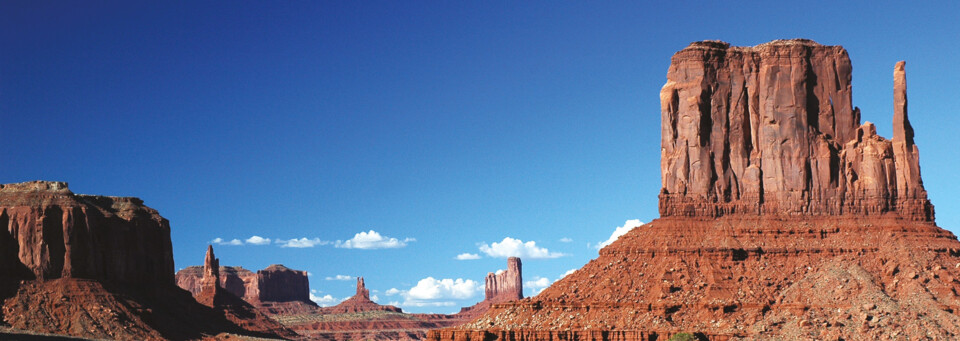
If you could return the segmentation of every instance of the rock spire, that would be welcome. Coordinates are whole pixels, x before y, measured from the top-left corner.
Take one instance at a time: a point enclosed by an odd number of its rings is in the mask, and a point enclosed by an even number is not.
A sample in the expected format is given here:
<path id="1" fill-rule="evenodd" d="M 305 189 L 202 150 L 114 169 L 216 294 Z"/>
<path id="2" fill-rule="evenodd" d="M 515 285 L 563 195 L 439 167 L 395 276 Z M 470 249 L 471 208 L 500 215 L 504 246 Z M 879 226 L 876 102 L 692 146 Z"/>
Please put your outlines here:
<path id="1" fill-rule="evenodd" d="M 488 273 L 485 279 L 485 301 L 492 303 L 504 302 L 518 300 L 523 298 L 522 287 L 522 277 L 521 260 L 517 257 L 508 257 L 508 266 L 505 271 L 498 273 Z"/>

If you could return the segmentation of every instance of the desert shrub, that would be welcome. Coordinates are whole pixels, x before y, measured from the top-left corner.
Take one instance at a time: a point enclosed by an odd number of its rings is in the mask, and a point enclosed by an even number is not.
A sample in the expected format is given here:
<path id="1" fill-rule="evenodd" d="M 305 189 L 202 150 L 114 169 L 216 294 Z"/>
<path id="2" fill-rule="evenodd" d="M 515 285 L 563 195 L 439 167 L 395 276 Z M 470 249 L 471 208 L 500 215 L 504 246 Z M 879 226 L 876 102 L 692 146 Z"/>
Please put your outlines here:
<path id="1" fill-rule="evenodd" d="M 668 339 L 668 341 L 698 341 L 698 338 L 694 335 L 690 333 L 686 333 L 683 332 L 675 334 Z"/>

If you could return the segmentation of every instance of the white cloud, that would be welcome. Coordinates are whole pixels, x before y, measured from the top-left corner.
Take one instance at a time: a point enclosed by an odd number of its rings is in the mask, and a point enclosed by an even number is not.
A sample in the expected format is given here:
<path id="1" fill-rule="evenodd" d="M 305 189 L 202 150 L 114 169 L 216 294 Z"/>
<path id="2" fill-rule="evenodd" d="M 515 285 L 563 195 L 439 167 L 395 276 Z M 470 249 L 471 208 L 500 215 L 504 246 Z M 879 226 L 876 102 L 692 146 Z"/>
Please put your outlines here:
<path id="1" fill-rule="evenodd" d="M 553 282 L 548 279 L 544 277 L 534 276 L 532 280 L 524 282 L 524 288 L 528 288 L 532 291 L 534 295 L 536 295 L 543 291 L 546 288 L 550 286 Z"/>
<path id="2" fill-rule="evenodd" d="M 607 240 L 600 243 L 595 246 L 596 249 L 600 249 L 614 242 L 621 236 L 625 234 L 634 228 L 643 225 L 641 221 L 637 219 L 633 219 L 631 220 L 627 220 L 623 226 L 617 227 L 611 235 Z"/>
<path id="3" fill-rule="evenodd" d="M 569 275 L 572 274 L 578 270 L 579 269 L 571 269 L 567 271 L 558 278 L 558 280 L 564 278 Z"/>
<path id="4" fill-rule="evenodd" d="M 233 239 L 229 241 L 225 241 L 224 239 L 220 238 L 216 238 L 210 242 L 213 244 L 222 245 L 229 245 L 236 246 L 243 245 L 242 241 L 238 239 Z"/>
<path id="5" fill-rule="evenodd" d="M 309 298 L 320 306 L 325 307 L 336 305 L 342 301 L 342 299 L 338 299 L 328 294 L 321 296 L 317 296 L 310 292 Z"/>
<path id="6" fill-rule="evenodd" d="M 456 256 L 457 261 L 458 260 L 474 260 L 482 258 L 477 254 L 465 253 L 463 253 Z"/>
<path id="7" fill-rule="evenodd" d="M 372 295 L 370 298 L 370 300 L 375 301 L 379 301 L 379 297 L 376 295 Z"/>
<path id="8" fill-rule="evenodd" d="M 564 238 L 559 239 L 559 241 L 565 243 L 569 243 L 573 241 L 573 239 L 566 237 L 562 237 Z"/>
<path id="9" fill-rule="evenodd" d="M 413 288 L 408 291 L 408 298 L 419 300 L 452 299 L 466 299 L 471 297 L 482 287 L 479 283 L 469 279 L 465 280 L 459 278 L 455 280 L 451 279 L 435 279 L 431 276 L 420 280 Z"/>
<path id="10" fill-rule="evenodd" d="M 456 279 L 436 279 L 432 277 L 428 277 L 421 280 L 413 287 L 408 290 L 402 290 L 395 288 L 386 289 L 385 296 L 401 295 L 404 299 L 402 303 L 394 301 L 390 303 L 391 305 L 419 307 L 433 306 L 438 307 L 454 306 L 458 303 L 452 300 L 463 300 L 471 298 L 483 289 L 484 285 L 473 280 L 460 278 Z"/>
<path id="11" fill-rule="evenodd" d="M 271 239 L 269 238 L 265 238 L 258 236 L 254 235 L 244 241 L 248 244 L 257 245 L 267 245 L 271 243 Z"/>
<path id="12" fill-rule="evenodd" d="M 330 276 L 325 278 L 325 280 L 335 280 L 346 281 L 356 279 L 352 276 L 346 275 L 339 275 L 339 274 L 335 276 Z"/>
<path id="13" fill-rule="evenodd" d="M 558 252 L 550 252 L 547 248 L 537 247 L 535 241 L 529 241 L 525 243 L 522 240 L 506 237 L 500 243 L 494 242 L 489 245 L 483 244 L 479 246 L 480 251 L 492 257 L 499 257 L 503 258 L 510 257 L 519 257 L 525 259 L 550 258 L 558 258 L 566 255 Z"/>
<path id="14" fill-rule="evenodd" d="M 316 246 L 321 245 L 326 245 L 331 243 L 328 241 L 323 241 L 318 238 L 309 239 L 304 237 L 299 239 L 295 238 L 287 240 L 277 239 L 274 241 L 282 247 L 303 248 L 307 248 Z"/>
<path id="15" fill-rule="evenodd" d="M 384 236 L 373 230 L 368 231 L 370 232 L 362 232 L 358 233 L 351 239 L 344 241 L 338 240 L 335 246 L 338 248 L 373 249 L 390 248 L 401 248 L 406 246 L 408 242 L 414 242 L 415 238 L 406 238 L 402 240 Z"/>

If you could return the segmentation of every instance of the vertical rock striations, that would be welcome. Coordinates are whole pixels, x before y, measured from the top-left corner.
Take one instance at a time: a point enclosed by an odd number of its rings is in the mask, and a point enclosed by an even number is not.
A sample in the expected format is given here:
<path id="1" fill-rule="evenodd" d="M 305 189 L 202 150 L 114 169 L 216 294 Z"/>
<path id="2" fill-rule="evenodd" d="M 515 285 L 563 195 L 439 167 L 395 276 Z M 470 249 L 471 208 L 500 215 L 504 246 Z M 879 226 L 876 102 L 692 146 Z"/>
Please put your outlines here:
<path id="1" fill-rule="evenodd" d="M 0 271 L 15 278 L 46 280 L 61 278 L 77 278 L 102 280 L 142 287 L 156 287 L 172 285 L 174 269 L 169 223 L 154 209 L 144 206 L 141 199 L 129 197 L 116 197 L 73 194 L 64 182 L 35 181 L 0 185 Z"/>
<path id="2" fill-rule="evenodd" d="M 212 245 L 208 245 L 208 248 L 206 252 L 202 277 L 200 281 L 200 294 L 213 296 L 220 287 L 219 259 L 216 258 L 213 251 Z"/>
<path id="3" fill-rule="evenodd" d="M 485 280 L 485 301 L 492 303 L 498 303 L 518 300 L 523 298 L 522 289 L 522 279 L 521 262 L 519 258 L 511 256 L 508 260 L 508 269 L 500 273 L 488 273 Z"/>
<path id="4" fill-rule="evenodd" d="M 284 302 L 295 301 L 310 302 L 309 295 L 310 291 L 308 277 L 306 271 L 293 270 L 279 264 L 275 264 L 257 272 L 259 297 L 259 301 Z"/>
<path id="5" fill-rule="evenodd" d="M 897 65 L 895 85 L 895 135 L 892 143 L 876 135 L 872 123 L 861 125 L 859 109 L 851 106 L 851 64 L 846 51 L 841 46 L 824 46 L 809 40 L 777 40 L 752 47 L 732 47 L 723 42 L 709 41 L 693 43 L 673 56 L 666 83 L 661 91 L 662 121 L 662 188 L 660 196 L 660 216 L 700 216 L 715 217 L 728 214 L 827 215 L 854 214 L 876 215 L 892 212 L 911 220 L 932 221 L 935 215 L 920 181 L 918 156 L 906 112 L 906 90 L 902 63 Z"/>

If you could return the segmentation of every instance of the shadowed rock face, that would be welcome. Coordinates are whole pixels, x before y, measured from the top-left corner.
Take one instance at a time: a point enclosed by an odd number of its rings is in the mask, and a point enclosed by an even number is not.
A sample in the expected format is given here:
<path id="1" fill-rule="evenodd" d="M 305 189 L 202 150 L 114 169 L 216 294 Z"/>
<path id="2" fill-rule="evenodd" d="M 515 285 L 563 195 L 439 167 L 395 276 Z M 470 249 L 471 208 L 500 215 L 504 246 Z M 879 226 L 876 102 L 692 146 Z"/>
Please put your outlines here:
<path id="1" fill-rule="evenodd" d="M 64 182 L 35 181 L 22 183 L 0 185 L 0 273 L 11 274 L 16 278 L 29 279 L 86 278 L 149 287 L 173 284 L 174 268 L 169 223 L 154 209 L 144 206 L 142 200 L 130 197 L 114 197 L 73 194 Z"/>
<path id="2" fill-rule="evenodd" d="M 660 216 L 717 216 L 734 213 L 829 215 L 851 214 L 872 215 L 894 212 L 907 219 L 933 221 L 934 213 L 920 179 L 918 154 L 906 112 L 906 89 L 903 63 L 896 64 L 895 81 L 894 137 L 892 141 L 877 136 L 872 123 L 860 124 L 860 110 L 851 106 L 851 64 L 846 51 L 841 46 L 824 46 L 808 40 L 773 41 L 753 47 L 732 47 L 722 42 L 709 41 L 693 43 L 673 56 L 666 83 L 661 91 L 662 139 Z"/>
<path id="3" fill-rule="evenodd" d="M 282 265 L 275 264 L 257 272 L 259 287 L 259 300 L 264 301 L 280 302 L 297 301 L 310 302 L 309 297 L 309 286 L 308 277 L 306 271 L 294 270 L 288 268 Z"/>

